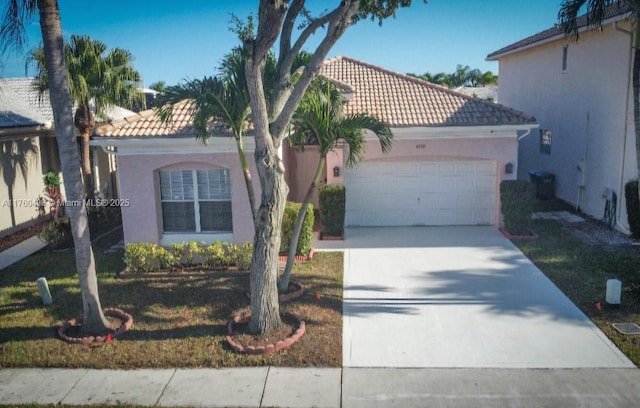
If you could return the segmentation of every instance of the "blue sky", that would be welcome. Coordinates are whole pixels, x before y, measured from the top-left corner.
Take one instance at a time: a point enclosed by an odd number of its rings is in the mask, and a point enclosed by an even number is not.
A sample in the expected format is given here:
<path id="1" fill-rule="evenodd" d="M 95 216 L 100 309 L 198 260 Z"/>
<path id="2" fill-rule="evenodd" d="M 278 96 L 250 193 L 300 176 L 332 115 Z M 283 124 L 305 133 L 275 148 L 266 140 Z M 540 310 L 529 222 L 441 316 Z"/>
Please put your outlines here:
<path id="1" fill-rule="evenodd" d="M 548 28 L 556 23 L 560 0 L 430 0 L 426 5 L 419 0 L 415 0 L 410 8 L 400 10 L 396 19 L 386 20 L 381 28 L 375 22 L 363 21 L 350 28 L 331 51 L 329 56 L 348 56 L 402 73 L 453 72 L 458 64 L 498 72 L 497 62 L 485 62 L 486 55 L 509 44 Z M 171 86 L 184 78 L 200 78 L 214 73 L 219 61 L 238 42 L 234 34 L 228 30 L 231 12 L 242 18 L 257 10 L 258 0 L 219 1 L 215 0 L 111 0 L 107 1 L 59 0 L 64 35 L 85 34 L 105 42 L 110 46 L 128 49 L 135 57 L 135 66 L 142 74 L 146 85 L 162 79 Z M 1 57 L 0 77 L 24 76 L 24 57 L 15 52 Z M 338 0 L 308 0 L 310 10 L 318 12 L 334 5 Z M 39 27 L 36 19 L 28 28 L 30 47 L 40 43 Z"/>

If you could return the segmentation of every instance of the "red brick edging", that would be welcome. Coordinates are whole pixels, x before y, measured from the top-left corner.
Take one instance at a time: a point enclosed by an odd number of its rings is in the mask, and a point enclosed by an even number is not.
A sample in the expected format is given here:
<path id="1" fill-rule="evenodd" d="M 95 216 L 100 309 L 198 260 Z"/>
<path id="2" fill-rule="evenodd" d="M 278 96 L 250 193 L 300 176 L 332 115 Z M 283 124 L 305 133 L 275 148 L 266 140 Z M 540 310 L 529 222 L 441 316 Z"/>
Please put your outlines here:
<path id="1" fill-rule="evenodd" d="M 304 292 L 304 287 L 301 283 L 292 281 L 290 281 L 290 285 L 292 285 L 298 288 L 295 291 L 287 293 L 279 294 L 279 302 L 282 303 L 290 301 L 298 298 L 301 297 Z"/>
<path id="2" fill-rule="evenodd" d="M 504 229 L 500 228 L 501 233 L 506 237 L 511 240 L 534 240 L 538 238 L 538 236 L 535 232 L 531 231 L 529 235 L 512 235 L 507 231 Z"/>
<path id="3" fill-rule="evenodd" d="M 83 317 L 81 316 L 67 320 L 58 330 L 58 336 L 64 341 L 71 344 L 80 344 L 84 345 L 95 344 L 103 344 L 121 335 L 130 329 L 133 323 L 133 319 L 131 315 L 117 308 L 104 308 L 103 311 L 104 315 L 118 318 L 122 320 L 121 326 L 112 333 L 104 336 L 71 337 L 66 335 L 67 330 L 71 327 L 81 325 Z"/>
<path id="4" fill-rule="evenodd" d="M 257 346 L 259 347 L 249 346 L 245 347 L 233 340 L 232 336 L 234 333 L 233 329 L 235 324 L 248 322 L 252 312 L 248 310 L 230 320 L 227 325 L 228 333 L 229 334 L 226 338 L 227 342 L 234 351 L 245 354 L 258 355 L 268 353 L 274 353 L 283 349 L 287 349 L 297 342 L 304 335 L 306 326 L 304 321 L 292 313 L 286 311 L 283 315 L 290 317 L 297 321 L 298 327 L 292 336 L 289 337 L 282 341 L 278 341 L 274 344 L 269 344 L 265 346 Z"/>
<path id="5" fill-rule="evenodd" d="M 312 247 L 308 255 L 296 255 L 294 258 L 294 262 L 306 262 L 312 260 L 314 256 L 315 252 L 315 251 Z M 284 263 L 288 262 L 287 261 L 288 257 L 287 255 L 279 255 L 279 262 Z"/>

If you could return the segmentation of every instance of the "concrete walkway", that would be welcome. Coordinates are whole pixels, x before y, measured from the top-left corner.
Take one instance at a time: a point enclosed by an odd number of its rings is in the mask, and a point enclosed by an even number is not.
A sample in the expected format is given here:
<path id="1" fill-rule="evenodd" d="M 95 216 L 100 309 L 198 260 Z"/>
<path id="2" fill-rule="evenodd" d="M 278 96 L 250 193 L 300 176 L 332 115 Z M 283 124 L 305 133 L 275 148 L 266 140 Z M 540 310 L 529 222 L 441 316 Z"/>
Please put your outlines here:
<path id="1" fill-rule="evenodd" d="M 0 369 L 0 400 L 2 404 L 133 404 L 145 406 L 190 407 L 303 407 L 352 408 L 392 407 L 404 408 L 419 407 L 493 408 L 498 407 L 609 407 L 614 408 L 637 407 L 640 396 L 640 369 L 624 369 L 533 370 L 525 369 L 448 369 L 316 368 L 293 368 L 260 367 L 235 369 L 180 369 L 123 371 L 119 370 L 51 369 Z"/>
<path id="2" fill-rule="evenodd" d="M 36 236 L 33 236 L 25 240 L 4 251 L 0 252 L 0 270 L 4 269 L 8 267 L 45 247 L 47 245 Z"/>

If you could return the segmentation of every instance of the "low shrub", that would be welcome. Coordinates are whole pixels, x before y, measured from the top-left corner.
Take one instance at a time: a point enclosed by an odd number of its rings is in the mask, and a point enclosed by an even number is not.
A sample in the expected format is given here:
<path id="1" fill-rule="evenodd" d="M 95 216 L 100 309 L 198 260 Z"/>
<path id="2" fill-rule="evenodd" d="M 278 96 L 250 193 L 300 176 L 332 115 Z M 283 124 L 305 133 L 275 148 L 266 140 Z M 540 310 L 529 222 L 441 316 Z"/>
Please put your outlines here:
<path id="1" fill-rule="evenodd" d="M 206 265 L 212 268 L 219 268 L 227 266 L 231 264 L 231 257 L 228 249 L 228 245 L 223 243 L 219 241 L 215 241 L 207 246 L 205 246 L 201 249 L 201 253 L 204 259 Z"/>
<path id="2" fill-rule="evenodd" d="M 628 222 L 633 238 L 640 238 L 640 201 L 638 189 L 638 180 L 633 180 L 625 183 L 625 197 Z"/>
<path id="3" fill-rule="evenodd" d="M 124 254 L 124 261 L 127 266 L 127 269 L 131 271 L 139 271 L 146 272 L 154 270 L 158 267 L 158 263 L 155 258 L 154 255 L 157 245 L 145 242 L 139 243 L 130 243 L 125 245 Z"/>
<path id="4" fill-rule="evenodd" d="M 342 185 L 325 185 L 320 187 L 319 192 L 319 208 L 320 222 L 323 234 L 334 236 L 340 236 L 344 233 L 345 210 L 346 197 L 345 194 L 345 187 Z"/>
<path id="5" fill-rule="evenodd" d="M 253 246 L 250 242 L 240 246 L 231 243 L 228 247 L 229 255 L 231 264 L 235 265 L 238 268 L 236 269 L 245 271 L 251 269 L 253 250 Z"/>
<path id="6" fill-rule="evenodd" d="M 298 213 L 301 207 L 301 203 L 287 202 L 285 208 L 281 230 L 281 236 L 280 253 L 288 254 L 290 243 Z M 296 250 L 296 255 L 308 255 L 311 249 L 313 234 L 313 227 L 315 219 L 312 204 L 308 204 L 297 245 Z"/>
<path id="7" fill-rule="evenodd" d="M 202 255 L 202 248 L 195 240 L 190 242 L 183 242 L 179 244 L 170 244 L 170 250 L 174 257 L 177 263 L 184 266 L 190 266 L 194 264 L 197 257 Z"/>
<path id="8" fill-rule="evenodd" d="M 527 181 L 521 180 L 506 180 L 501 182 L 500 187 L 501 208 L 504 219 L 504 223 L 506 231 L 513 235 L 524 235 L 529 234 L 530 230 L 531 218 L 535 201 L 535 189 L 534 185 Z"/>
<path id="9" fill-rule="evenodd" d="M 39 238 L 46 242 L 47 245 L 54 249 L 62 249 L 71 248 L 74 246 L 72 233 L 71 230 L 69 218 L 61 218 L 51 222 L 47 225 L 37 234 Z"/>
<path id="10" fill-rule="evenodd" d="M 253 248 L 251 242 L 240 246 L 217 241 L 205 246 L 201 246 L 194 241 L 177 244 L 172 244 L 168 249 L 156 244 L 146 242 L 138 243 L 130 243 L 124 246 L 124 260 L 128 271 L 145 272 L 182 267 L 191 267 L 198 264 L 195 262 L 202 261 L 202 265 L 215 269 L 224 269 L 234 265 L 240 270 L 247 270 L 251 267 L 252 253 Z"/>

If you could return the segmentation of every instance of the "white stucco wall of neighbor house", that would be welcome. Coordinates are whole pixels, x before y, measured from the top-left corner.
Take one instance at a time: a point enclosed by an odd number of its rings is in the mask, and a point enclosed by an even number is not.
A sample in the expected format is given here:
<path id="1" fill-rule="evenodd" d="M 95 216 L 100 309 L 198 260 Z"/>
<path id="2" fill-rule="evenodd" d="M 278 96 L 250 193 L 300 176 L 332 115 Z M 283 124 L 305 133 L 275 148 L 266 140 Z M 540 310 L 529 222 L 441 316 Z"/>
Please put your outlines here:
<path id="1" fill-rule="evenodd" d="M 556 195 L 597 219 L 603 216 L 606 202 L 603 196 L 604 189 L 613 189 L 618 196 L 617 227 L 625 231 L 628 227 L 624 195 L 624 184 L 629 180 L 637 177 L 630 73 L 631 59 L 631 36 L 620 28 L 630 28 L 622 22 L 617 28 L 612 25 L 605 26 L 603 31 L 590 31 L 582 33 L 579 41 L 564 38 L 499 57 L 499 98 L 501 103 L 535 116 L 541 128 L 552 130 L 551 154 L 540 153 L 540 136 L 535 132 L 519 144 L 518 178 L 527 179 L 529 171 L 542 170 L 554 173 L 556 178 Z M 566 66 L 563 67 L 563 53 L 566 53 Z"/>
<path id="2" fill-rule="evenodd" d="M 120 197 L 123 204 L 122 210 L 124 237 L 125 243 L 138 242 L 151 242 L 166 245 L 176 242 L 188 241 L 207 242 L 218 240 L 241 244 L 253 241 L 254 229 L 244 178 L 236 152 L 223 153 L 156 154 L 119 154 L 118 159 L 118 166 L 120 190 Z M 220 168 L 229 169 L 230 173 L 232 209 L 233 234 L 179 234 L 163 233 L 158 171 L 163 170 L 194 170 Z M 260 186 L 255 175 L 253 179 L 256 197 L 260 198 Z M 257 175 L 254 163 L 250 160 L 252 174 Z"/>

